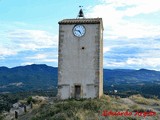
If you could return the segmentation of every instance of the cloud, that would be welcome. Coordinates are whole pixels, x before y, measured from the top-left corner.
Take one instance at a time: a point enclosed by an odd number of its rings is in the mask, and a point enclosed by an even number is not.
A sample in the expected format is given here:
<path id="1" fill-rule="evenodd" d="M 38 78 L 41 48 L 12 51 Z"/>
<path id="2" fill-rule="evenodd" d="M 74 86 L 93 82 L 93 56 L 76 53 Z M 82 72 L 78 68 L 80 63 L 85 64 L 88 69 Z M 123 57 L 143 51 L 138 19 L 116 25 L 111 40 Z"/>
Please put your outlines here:
<path id="1" fill-rule="evenodd" d="M 25 59 L 28 61 L 43 62 L 45 63 L 56 62 L 57 64 L 58 60 L 58 55 L 57 54 L 55 55 L 53 51 L 52 53 L 50 52 L 45 51 L 45 52 L 38 54 L 37 54 L 30 56 L 26 57 Z"/>
<path id="2" fill-rule="evenodd" d="M 138 69 L 142 68 L 155 69 L 159 69 L 160 71 L 160 66 L 158 62 L 160 55 L 159 50 L 160 52 L 160 43 L 159 39 L 160 27 L 159 19 L 160 13 L 160 1 L 158 0 L 122 0 L 101 0 L 101 3 L 97 5 L 90 7 L 86 16 L 90 18 L 103 17 L 104 33 L 104 67 L 107 68 L 123 68 Z M 154 19 L 149 19 L 152 18 L 152 17 L 154 13 Z"/>
<path id="3" fill-rule="evenodd" d="M 54 36 L 49 33 L 45 31 L 39 30 L 27 30 L 17 29 L 19 30 L 10 31 L 9 34 L 9 38 L 19 49 L 24 50 L 34 50 L 42 48 L 58 47 L 57 46 L 58 42 L 56 41 L 58 41 L 58 37 L 56 35 Z"/>
<path id="4" fill-rule="evenodd" d="M 20 64 L 22 65 L 20 66 L 30 65 L 34 64 L 34 62 L 25 62 Z"/>
<path id="5" fill-rule="evenodd" d="M 160 31 L 160 25 L 156 25 L 153 23 L 146 23 L 144 19 L 144 21 L 139 21 L 139 18 L 138 20 L 137 15 L 150 14 L 156 12 L 160 12 L 160 1 L 158 0 L 152 0 L 154 1 L 148 0 L 140 0 L 142 1 L 136 0 L 133 1 L 129 0 L 102 0 L 102 3 L 93 7 L 88 10 L 87 17 L 102 17 L 103 19 L 105 31 L 104 34 L 105 35 L 104 38 L 112 39 L 123 38 L 136 38 L 151 37 L 159 35 Z M 135 21 L 132 20 L 135 16 L 137 20 Z M 131 19 L 126 19 L 126 17 L 130 18 Z"/>
<path id="6" fill-rule="evenodd" d="M 0 59 L 1 58 L 6 56 L 15 55 L 18 53 L 16 51 L 2 45 L 0 45 L 0 57 L 1 55 Z"/>
<path id="7" fill-rule="evenodd" d="M 37 54 L 37 55 L 30 57 L 25 57 L 28 59 L 44 59 L 48 56 L 44 54 Z"/>
<path id="8" fill-rule="evenodd" d="M 43 59 L 43 62 L 54 62 L 58 63 L 58 59 Z"/>
<path id="9" fill-rule="evenodd" d="M 102 0 L 103 4 L 106 5 L 112 6 L 112 7 L 122 11 L 124 11 L 124 15 L 129 16 L 134 16 L 140 14 L 146 14 L 158 11 L 160 10 L 159 3 L 160 5 L 160 1 L 158 0 L 144 0 L 138 1 L 140 0 L 133 0 L 135 1 L 131 0 Z"/>
<path id="10" fill-rule="evenodd" d="M 134 39 L 122 40 L 121 45 L 117 39 L 117 43 L 115 46 L 115 40 L 112 45 L 112 41 L 111 40 L 111 45 L 109 45 L 109 51 L 107 51 L 104 55 L 104 67 L 107 68 L 120 68 L 139 69 L 144 68 L 151 69 L 160 70 L 160 63 L 158 62 L 160 59 L 160 41 L 157 41 L 157 39 L 147 38 L 148 39 L 144 39 L 140 38 L 142 39 Z M 130 43 L 128 42 L 131 41 Z"/>
<path id="11" fill-rule="evenodd" d="M 1 61 L 0 66 L 5 66 L 12 67 L 20 65 L 29 65 L 34 63 L 37 64 L 45 64 L 50 63 L 56 59 L 57 59 L 54 54 L 57 54 L 58 40 L 58 35 L 53 35 L 55 34 L 50 33 L 50 31 L 31 29 L 25 29 L 26 28 L 31 28 L 31 26 L 29 25 L 25 23 L 17 22 L 16 24 L 15 21 L 12 25 L 10 22 L 8 26 L 8 24 L 2 24 L 1 22 L 0 26 L 3 28 L 0 31 L 0 37 L 1 35 L 0 42 L 0 59 Z M 54 64 L 49 64 L 52 65 L 56 65 L 57 67 L 57 63 L 55 61 Z M 50 54 L 51 57 L 50 58 L 48 54 Z M 27 27 L 26 27 L 27 25 L 29 26 Z M 33 26 L 34 28 L 36 27 L 34 26 Z M 24 28 L 23 29 L 19 29 L 22 28 Z"/>
<path id="12" fill-rule="evenodd" d="M 104 61 L 104 65 L 106 68 L 110 68 L 114 69 L 119 68 L 125 69 L 123 68 L 128 69 L 137 69 L 146 68 L 147 65 L 147 69 L 149 69 L 160 70 L 160 62 L 159 64 L 160 58 L 129 58 L 123 61 L 117 61 L 114 59 L 111 60 L 110 58 L 110 60 L 106 62 L 107 61 Z"/>
<path id="13" fill-rule="evenodd" d="M 160 66 L 160 62 L 159 64 L 160 58 L 130 58 L 126 61 L 128 65 L 139 65 L 153 67 L 155 68 Z"/>
<path id="14" fill-rule="evenodd" d="M 110 48 L 108 47 L 103 47 L 103 53 L 109 52 L 110 50 Z"/>
<path id="15" fill-rule="evenodd" d="M 17 55 L 18 53 L 26 51 L 34 51 L 47 48 L 57 48 L 58 46 L 58 37 L 57 35 L 53 35 L 46 31 L 38 30 L 32 30 L 18 29 L 14 29 L 16 30 L 12 30 L 3 32 L 3 38 L 0 38 L 1 42 L 0 49 L 0 55 L 4 57 L 9 56 Z M 2 36 L 2 31 L 1 34 Z"/>
<path id="16" fill-rule="evenodd" d="M 160 70 L 160 62 L 159 64 L 160 58 L 157 58 L 153 57 L 151 58 L 129 58 L 126 62 L 127 65 L 130 66 L 135 66 L 140 69 L 141 68 L 145 68 L 147 65 L 148 69 Z M 142 67 L 139 67 L 140 66 Z"/>
<path id="17" fill-rule="evenodd" d="M 58 65 L 58 55 L 54 53 L 57 52 L 53 49 L 46 49 L 43 51 L 44 50 L 40 51 L 35 51 L 29 54 L 24 56 L 23 60 L 21 60 L 21 64 L 19 65 L 23 65 L 24 67 L 24 65 L 39 64 L 46 64 L 50 66 L 54 66 L 57 67 Z"/>

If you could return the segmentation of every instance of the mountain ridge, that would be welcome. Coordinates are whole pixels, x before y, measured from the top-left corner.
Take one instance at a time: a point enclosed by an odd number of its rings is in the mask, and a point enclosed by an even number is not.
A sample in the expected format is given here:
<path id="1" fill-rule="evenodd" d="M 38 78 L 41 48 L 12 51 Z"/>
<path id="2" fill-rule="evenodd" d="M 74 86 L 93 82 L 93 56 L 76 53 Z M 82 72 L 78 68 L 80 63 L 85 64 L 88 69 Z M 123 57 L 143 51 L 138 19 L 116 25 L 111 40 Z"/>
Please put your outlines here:
<path id="1" fill-rule="evenodd" d="M 4 67 L 0 67 L 0 93 L 7 92 L 20 92 L 34 90 L 45 90 L 52 89 L 57 90 L 58 72 L 58 68 L 45 65 L 46 64 L 31 64 L 33 65 L 19 66 L 11 68 Z M 116 89 L 121 92 L 128 91 L 137 90 L 135 91 L 147 92 L 147 94 L 152 94 L 156 92 L 154 91 L 160 91 L 160 71 L 151 70 L 145 69 L 136 70 L 130 69 L 105 69 L 103 70 L 104 76 L 104 92 L 107 93 L 112 90 Z M 154 89 L 153 91 L 147 89 Z M 160 97 L 159 93 L 154 95 L 159 95 Z M 152 91 L 151 93 L 149 92 Z"/>
<path id="2" fill-rule="evenodd" d="M 31 65 L 17 66 L 9 68 L 10 67 L 4 66 L 0 66 L 0 71 L 2 68 L 7 69 L 5 68 L 10 69 L 19 68 L 23 67 L 36 66 L 45 66 L 55 68 L 59 68 L 57 67 L 49 66 L 45 64 L 31 64 Z M 134 71 L 132 70 L 140 71 L 144 71 L 142 70 L 146 71 L 144 70 L 148 71 L 151 71 L 160 72 L 160 71 L 148 69 L 142 68 L 137 70 L 135 69 L 120 69 L 116 68 L 118 69 L 108 69 L 106 70 L 111 70 L 122 71 L 120 70 L 129 71 Z M 105 69 L 107 68 L 102 68 Z"/>

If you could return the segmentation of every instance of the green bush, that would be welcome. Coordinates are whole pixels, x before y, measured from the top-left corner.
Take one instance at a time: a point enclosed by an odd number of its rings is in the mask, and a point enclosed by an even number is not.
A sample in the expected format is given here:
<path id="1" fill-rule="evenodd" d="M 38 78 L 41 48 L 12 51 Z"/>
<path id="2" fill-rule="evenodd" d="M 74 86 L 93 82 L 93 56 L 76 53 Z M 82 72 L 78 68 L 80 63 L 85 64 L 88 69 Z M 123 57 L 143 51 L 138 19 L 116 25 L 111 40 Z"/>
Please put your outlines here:
<path id="1" fill-rule="evenodd" d="M 143 108 L 138 106 L 139 105 L 133 105 L 130 107 L 133 112 L 145 112 L 147 110 Z"/>
<path id="2" fill-rule="evenodd" d="M 105 96 L 104 96 L 100 99 L 86 99 L 76 100 L 72 99 L 61 101 L 53 102 L 53 104 L 49 105 L 49 104 L 42 106 L 39 110 L 41 111 L 31 120 L 45 120 L 43 119 L 52 120 L 57 120 L 55 119 L 62 120 L 80 120 L 95 119 L 99 119 L 104 120 L 107 118 L 101 115 L 104 110 L 110 111 L 108 110 L 117 111 L 125 111 L 129 110 L 133 112 L 142 112 L 146 111 L 146 109 L 138 106 L 138 103 L 136 106 L 136 104 L 129 106 L 122 101 L 121 99 L 117 99 L 113 97 Z M 121 116 L 116 117 L 114 116 L 109 116 L 111 117 L 107 117 L 111 120 L 139 120 L 139 118 L 130 116 L 131 117 Z M 137 96 L 140 97 L 142 96 Z"/>

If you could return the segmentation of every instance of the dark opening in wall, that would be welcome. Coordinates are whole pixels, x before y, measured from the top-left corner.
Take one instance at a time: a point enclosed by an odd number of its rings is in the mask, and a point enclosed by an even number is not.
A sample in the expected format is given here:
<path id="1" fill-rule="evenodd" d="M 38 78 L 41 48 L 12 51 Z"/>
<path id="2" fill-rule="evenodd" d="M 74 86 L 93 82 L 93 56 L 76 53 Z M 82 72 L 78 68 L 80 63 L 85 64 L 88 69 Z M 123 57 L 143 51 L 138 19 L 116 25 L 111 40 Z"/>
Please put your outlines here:
<path id="1" fill-rule="evenodd" d="M 82 50 L 86 49 L 84 48 L 86 47 L 82 47 Z"/>

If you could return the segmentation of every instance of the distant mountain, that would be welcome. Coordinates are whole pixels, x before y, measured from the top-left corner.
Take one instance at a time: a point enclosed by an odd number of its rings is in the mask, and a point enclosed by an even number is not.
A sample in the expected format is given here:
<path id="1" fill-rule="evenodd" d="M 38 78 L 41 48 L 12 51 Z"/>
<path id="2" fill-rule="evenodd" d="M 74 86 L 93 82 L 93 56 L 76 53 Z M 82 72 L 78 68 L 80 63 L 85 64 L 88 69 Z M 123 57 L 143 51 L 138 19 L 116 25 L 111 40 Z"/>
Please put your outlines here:
<path id="1" fill-rule="evenodd" d="M 104 92 L 107 94 L 113 94 L 113 92 L 112 91 L 116 89 L 118 92 L 117 94 L 122 97 L 123 95 L 124 97 L 129 96 L 135 94 L 141 94 L 145 96 L 146 97 L 151 97 L 158 96 L 156 97 L 160 98 L 160 71 L 149 70 L 145 69 L 135 70 L 122 69 L 118 69 L 112 70 L 104 69 Z"/>
<path id="2" fill-rule="evenodd" d="M 22 66 L 11 68 L 4 67 L 0 67 L 0 92 L 16 92 L 34 90 L 39 90 L 56 89 L 57 85 L 58 73 L 58 69 L 54 67 L 49 66 L 42 64 L 38 65 L 34 64 L 32 65 Z M 104 69 L 104 91 L 111 90 L 111 85 L 114 85 L 116 89 L 121 90 L 135 89 L 135 85 L 138 89 L 136 90 L 146 91 L 144 86 L 145 84 L 154 86 L 153 90 L 155 88 L 157 88 L 153 85 L 160 85 L 160 71 L 149 70 L 143 69 L 138 70 L 122 69 L 113 69 L 115 70 Z M 145 88 L 147 89 L 149 89 L 150 88 Z M 140 86 L 139 88 L 137 87 Z"/>
<path id="3" fill-rule="evenodd" d="M 22 91 L 35 90 L 48 89 L 55 88 L 57 85 L 57 78 L 58 73 L 57 72 L 57 68 L 52 67 L 45 65 L 38 65 L 34 64 L 32 65 L 22 66 L 11 68 L 4 67 L 0 67 L 0 92 L 13 92 Z"/>
<path id="4" fill-rule="evenodd" d="M 104 69 L 104 81 L 108 81 L 115 82 L 115 83 L 119 82 L 123 83 L 123 81 L 126 82 L 134 83 L 139 82 L 146 81 L 146 82 L 150 81 L 148 82 L 155 81 L 160 81 L 160 71 L 149 70 L 145 69 L 136 70 L 124 69 L 116 69 L 112 70 Z"/>

